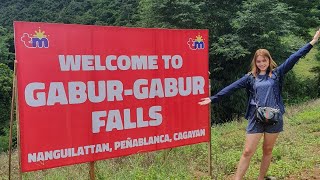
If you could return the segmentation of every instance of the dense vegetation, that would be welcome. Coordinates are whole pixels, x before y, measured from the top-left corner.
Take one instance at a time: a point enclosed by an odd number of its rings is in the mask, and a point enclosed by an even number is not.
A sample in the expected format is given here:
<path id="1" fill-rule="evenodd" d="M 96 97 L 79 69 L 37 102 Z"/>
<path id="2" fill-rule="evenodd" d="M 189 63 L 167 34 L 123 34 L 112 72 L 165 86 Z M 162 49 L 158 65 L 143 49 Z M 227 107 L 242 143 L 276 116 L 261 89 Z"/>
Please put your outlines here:
<path id="1" fill-rule="evenodd" d="M 197 0 L 68 0 L 6 0 L 0 2 L 0 107 L 0 136 L 7 136 L 7 126 L 10 115 L 10 104 L 13 62 L 15 58 L 14 52 L 13 21 L 29 21 L 86 24 L 140 27 L 175 28 L 209 29 L 210 35 L 210 68 L 212 84 L 211 92 L 215 93 L 220 89 L 248 72 L 252 54 L 258 48 L 265 48 L 269 49 L 273 57 L 280 65 L 289 55 L 311 39 L 309 31 L 319 26 L 320 22 L 320 1 L 316 0 Z M 287 75 L 284 87 L 284 98 L 287 103 L 296 103 L 320 96 L 320 67 L 314 67 L 313 72 L 316 76 L 301 80 L 292 72 Z M 246 95 L 244 91 L 238 91 L 232 96 L 226 98 L 222 102 L 213 106 L 212 117 L 215 123 L 230 121 L 243 115 L 245 109 Z M 315 57 L 320 61 L 320 57 L 318 53 Z"/>

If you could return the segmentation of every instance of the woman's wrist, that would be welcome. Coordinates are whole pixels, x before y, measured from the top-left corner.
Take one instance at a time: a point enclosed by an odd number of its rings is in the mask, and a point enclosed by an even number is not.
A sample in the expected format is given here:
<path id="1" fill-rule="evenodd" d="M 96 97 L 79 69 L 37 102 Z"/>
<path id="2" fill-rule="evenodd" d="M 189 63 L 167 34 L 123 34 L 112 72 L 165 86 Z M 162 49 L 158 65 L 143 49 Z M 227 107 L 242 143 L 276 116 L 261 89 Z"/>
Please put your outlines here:
<path id="1" fill-rule="evenodd" d="M 310 44 L 313 46 L 317 43 L 318 39 L 312 39 L 314 40 L 310 41 Z"/>

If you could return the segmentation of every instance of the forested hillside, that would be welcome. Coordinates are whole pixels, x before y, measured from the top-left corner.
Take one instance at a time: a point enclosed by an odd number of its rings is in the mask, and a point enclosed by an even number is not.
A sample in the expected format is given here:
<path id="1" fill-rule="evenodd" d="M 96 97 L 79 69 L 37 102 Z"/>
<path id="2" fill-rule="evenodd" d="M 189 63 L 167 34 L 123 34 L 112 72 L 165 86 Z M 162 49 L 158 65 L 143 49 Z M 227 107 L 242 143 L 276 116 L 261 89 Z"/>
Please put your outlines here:
<path id="1" fill-rule="evenodd" d="M 253 53 L 259 48 L 265 48 L 269 50 L 278 64 L 284 61 L 289 55 L 311 39 L 309 32 L 320 26 L 320 0 L 204 0 L 82 0 L 0 0 L 0 7 L 0 136 L 5 136 L 10 115 L 10 102 L 13 64 L 14 58 L 13 21 L 27 21 L 82 24 L 139 27 L 174 28 L 209 29 L 210 37 L 210 64 L 211 80 L 212 84 L 211 93 L 215 93 L 220 89 L 248 72 Z M 319 97 L 320 74 L 319 67 L 313 67 L 314 78 L 299 80 L 292 71 L 286 77 L 283 94 L 287 103 L 296 103 L 314 98 Z M 226 98 L 220 103 L 213 106 L 212 117 L 215 123 L 230 121 L 243 115 L 245 109 L 246 95 L 245 91 L 238 91 L 232 96 Z M 320 57 L 317 53 L 314 60 L 320 62 Z"/>

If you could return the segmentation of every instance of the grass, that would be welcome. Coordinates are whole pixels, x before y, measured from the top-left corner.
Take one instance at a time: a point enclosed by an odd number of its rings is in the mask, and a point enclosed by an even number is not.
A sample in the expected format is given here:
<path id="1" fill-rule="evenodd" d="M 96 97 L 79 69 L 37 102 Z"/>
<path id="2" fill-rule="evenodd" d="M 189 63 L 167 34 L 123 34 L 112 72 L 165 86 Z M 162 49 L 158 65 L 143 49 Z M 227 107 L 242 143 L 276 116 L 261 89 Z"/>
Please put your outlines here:
<path id="1" fill-rule="evenodd" d="M 305 79 L 311 79 L 315 77 L 316 75 L 316 73 L 312 72 L 309 71 L 314 67 L 320 66 L 320 61 L 315 60 L 317 59 L 316 56 L 319 56 L 319 50 L 315 47 L 313 48 L 312 48 L 310 52 L 295 65 L 293 69 L 294 73 L 296 74 L 298 78 Z M 310 31 L 310 35 L 314 35 L 316 31 L 316 30 L 312 28 Z M 300 39 L 301 40 L 295 40 L 289 39 L 288 42 L 297 41 L 304 42 Z"/>
<path id="2" fill-rule="evenodd" d="M 316 48 L 313 48 L 305 57 L 300 60 L 299 61 L 294 67 L 293 70 L 297 76 L 299 78 L 303 79 L 307 79 L 307 78 L 311 79 L 315 78 L 316 74 L 315 72 L 310 72 L 310 70 L 314 67 L 320 66 L 320 61 L 317 61 L 315 57 L 319 52 Z"/>
<path id="3" fill-rule="evenodd" d="M 125 157 L 117 158 L 96 162 L 95 168 L 96 179 L 144 179 L 210 179 L 208 175 L 208 148 L 207 143 L 194 145 L 181 147 L 172 149 L 133 155 Z M 285 131 L 281 133 L 273 152 L 272 164 L 269 169 L 268 174 L 276 177 L 281 180 L 290 175 L 318 167 L 320 163 L 320 155 L 319 151 L 320 143 L 320 99 L 299 105 L 288 107 L 284 119 L 285 123 L 284 127 Z M 215 179 L 230 179 L 234 173 L 243 148 L 245 137 L 245 128 L 247 123 L 244 119 L 242 122 L 231 122 L 216 126 L 212 128 L 212 173 Z M 23 179 L 36 179 L 59 180 L 63 179 L 74 180 L 89 179 L 89 166 L 87 163 L 27 173 L 23 173 Z M 262 154 L 261 141 L 259 147 L 253 157 L 245 178 L 250 180 L 257 178 Z M 8 179 L 8 154 L 3 152 L 0 156 L 0 179 Z M 12 179 L 18 179 L 18 166 L 17 153 L 13 152 L 13 168 Z"/>

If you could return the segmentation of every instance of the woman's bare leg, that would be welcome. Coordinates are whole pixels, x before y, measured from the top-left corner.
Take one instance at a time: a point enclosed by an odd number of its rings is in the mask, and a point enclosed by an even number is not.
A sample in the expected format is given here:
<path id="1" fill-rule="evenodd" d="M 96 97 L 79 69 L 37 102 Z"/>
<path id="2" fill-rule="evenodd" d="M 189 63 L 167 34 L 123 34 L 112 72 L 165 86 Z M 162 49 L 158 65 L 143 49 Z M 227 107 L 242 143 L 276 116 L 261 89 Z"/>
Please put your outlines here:
<path id="1" fill-rule="evenodd" d="M 260 169 L 259 177 L 258 180 L 263 180 L 266 174 L 270 164 L 272 156 L 272 151 L 276 141 L 279 134 L 280 133 L 266 133 L 264 134 L 263 149 L 263 155 L 261 164 Z"/>
<path id="2" fill-rule="evenodd" d="M 235 177 L 235 180 L 241 180 L 249 166 L 249 165 L 251 158 L 254 154 L 257 148 L 257 146 L 263 134 L 264 133 L 256 133 L 254 134 L 247 134 L 246 137 L 245 146 L 242 155 L 240 159 Z"/>

